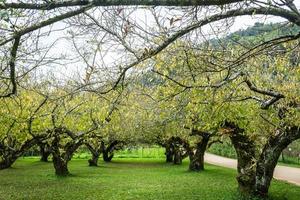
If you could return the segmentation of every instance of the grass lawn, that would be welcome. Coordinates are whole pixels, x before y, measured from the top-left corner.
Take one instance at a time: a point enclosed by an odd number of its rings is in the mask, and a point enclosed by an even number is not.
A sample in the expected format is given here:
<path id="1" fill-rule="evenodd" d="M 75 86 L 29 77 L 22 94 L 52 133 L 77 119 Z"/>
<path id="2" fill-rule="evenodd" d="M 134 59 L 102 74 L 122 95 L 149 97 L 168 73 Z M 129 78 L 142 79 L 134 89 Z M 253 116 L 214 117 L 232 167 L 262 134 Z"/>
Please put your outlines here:
<path id="1" fill-rule="evenodd" d="M 18 160 L 12 168 L 0 171 L 0 200 L 21 199 L 39 200 L 42 199 L 59 199 L 84 200 L 88 199 L 93 200 L 99 199 L 108 200 L 142 200 L 144 199 L 151 200 L 155 199 L 160 200 L 164 199 L 177 200 L 223 200 L 238 199 L 236 189 L 237 185 L 235 179 L 235 170 L 228 169 L 211 165 L 206 165 L 206 171 L 201 173 L 187 172 L 188 162 L 184 162 L 182 166 L 175 166 L 170 164 L 166 164 L 163 159 L 137 158 L 120 158 L 114 159 L 112 163 L 100 163 L 100 167 L 87 167 L 87 160 L 79 159 L 75 159 L 70 162 L 69 168 L 72 176 L 64 178 L 59 178 L 54 175 L 52 163 L 42 163 L 36 158 L 23 158 Z M 300 187 L 277 181 L 273 181 L 270 193 L 273 200 L 299 200 L 300 196 Z"/>

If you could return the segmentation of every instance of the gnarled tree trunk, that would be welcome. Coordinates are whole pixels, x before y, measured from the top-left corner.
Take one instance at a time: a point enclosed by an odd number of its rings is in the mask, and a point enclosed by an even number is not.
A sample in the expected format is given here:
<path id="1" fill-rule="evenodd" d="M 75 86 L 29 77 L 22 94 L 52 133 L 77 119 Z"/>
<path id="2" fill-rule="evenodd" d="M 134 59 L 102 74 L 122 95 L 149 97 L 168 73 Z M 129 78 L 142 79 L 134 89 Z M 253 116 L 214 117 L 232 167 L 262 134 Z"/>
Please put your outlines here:
<path id="1" fill-rule="evenodd" d="M 255 177 L 256 169 L 255 156 L 255 148 L 254 141 L 251 140 L 248 136 L 243 134 L 244 130 L 239 128 L 236 124 L 230 122 L 226 122 L 224 126 L 230 130 L 230 134 L 229 136 L 234 147 L 236 151 L 237 155 L 238 164 L 237 168 L 238 172 L 237 178 L 239 189 L 239 190 L 244 196 L 248 196 L 253 194 L 255 189 Z"/>
<path id="2" fill-rule="evenodd" d="M 102 152 L 103 154 L 103 161 L 107 162 L 111 162 L 112 158 L 114 157 L 114 153 L 109 151 L 107 149 Z"/>
<path id="3" fill-rule="evenodd" d="M 13 163 L 29 149 L 37 143 L 37 140 L 36 140 L 38 137 L 30 139 L 29 139 L 24 142 L 21 146 L 18 146 L 17 141 L 13 139 L 12 140 L 11 144 L 8 145 L 3 141 L 0 142 L 0 155 L 2 158 L 2 160 L 0 162 L 0 170 L 3 169 L 5 169 L 11 167 Z"/>
<path id="4" fill-rule="evenodd" d="M 58 176 L 66 176 L 70 174 L 68 168 L 68 163 L 71 159 L 75 151 L 81 146 L 83 142 L 83 138 L 76 138 L 74 134 L 65 128 L 57 128 L 55 129 L 54 130 L 54 138 L 52 142 L 51 149 L 51 150 L 53 157 L 53 163 L 55 170 L 55 174 Z M 60 136 L 67 132 L 68 131 L 68 133 L 67 134 L 72 136 L 72 140 L 69 142 L 65 144 L 61 144 L 60 142 L 61 142 Z M 62 148 L 62 153 L 61 151 Z"/>
<path id="5" fill-rule="evenodd" d="M 91 146 L 93 145 L 87 144 L 86 145 L 92 154 L 92 158 L 88 160 L 89 164 L 89 166 L 98 166 L 98 161 L 99 157 L 101 154 L 102 149 L 104 148 L 101 146 L 105 144 L 101 143 L 101 144 L 98 148 L 96 147 Z"/>
<path id="6" fill-rule="evenodd" d="M 271 136 L 268 140 L 257 162 L 256 179 L 255 191 L 255 195 L 261 197 L 267 197 L 269 188 L 273 177 L 273 174 L 279 158 L 283 150 L 290 144 L 294 141 L 300 138 L 300 127 L 293 126 L 295 127 L 287 127 L 284 131 L 280 130 L 277 131 L 275 136 Z"/>
<path id="7" fill-rule="evenodd" d="M 284 130 L 277 130 L 275 135 L 269 137 L 257 160 L 255 158 L 255 147 L 254 142 L 247 135 L 243 134 L 244 130 L 239 128 L 238 126 L 233 123 L 226 122 L 225 126 L 230 129 L 230 138 L 235 149 L 237 154 L 238 160 L 238 174 L 237 178 L 239 185 L 239 189 L 242 194 L 246 196 L 256 196 L 260 198 L 264 198 L 268 196 L 268 192 L 273 176 L 274 170 L 276 166 L 281 153 L 285 148 L 295 140 L 300 138 L 300 127 L 294 126 L 285 126 L 288 127 Z"/>
<path id="8" fill-rule="evenodd" d="M 190 163 L 189 166 L 189 170 L 194 171 L 200 171 L 204 170 L 204 155 L 207 148 L 210 137 L 210 134 L 202 134 L 202 139 L 197 143 L 195 151 L 191 150 L 190 150 L 191 152 L 189 154 Z"/>
<path id="9" fill-rule="evenodd" d="M 15 161 L 16 161 L 19 156 L 18 157 L 14 156 L 9 156 L 5 158 L 0 162 L 0 170 L 10 168 Z"/>
<path id="10" fill-rule="evenodd" d="M 120 145 L 123 143 L 120 141 L 114 140 L 116 141 L 111 142 L 107 147 L 106 149 L 104 142 L 101 142 L 102 149 L 103 159 L 106 162 L 110 162 L 114 156 L 114 150 L 118 150 L 120 148 L 119 144 Z"/>
<path id="11" fill-rule="evenodd" d="M 53 154 L 53 163 L 55 170 L 55 174 L 58 176 L 66 176 L 70 174 L 68 168 L 68 161 L 63 159 L 63 158 L 55 154 Z"/>
<path id="12" fill-rule="evenodd" d="M 168 141 L 169 146 L 170 146 L 169 158 L 170 162 L 172 158 L 172 160 L 173 164 L 178 165 L 182 164 L 182 160 L 189 154 L 185 153 L 185 149 L 186 141 L 185 141 L 179 137 L 171 137 Z"/>

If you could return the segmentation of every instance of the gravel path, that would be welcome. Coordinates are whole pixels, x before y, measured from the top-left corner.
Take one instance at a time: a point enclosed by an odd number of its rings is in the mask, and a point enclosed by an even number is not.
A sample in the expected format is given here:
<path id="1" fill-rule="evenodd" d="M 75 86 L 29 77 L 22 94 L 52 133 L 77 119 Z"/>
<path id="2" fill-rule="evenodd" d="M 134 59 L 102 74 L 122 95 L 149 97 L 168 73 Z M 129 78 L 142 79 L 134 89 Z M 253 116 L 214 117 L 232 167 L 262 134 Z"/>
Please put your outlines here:
<path id="1" fill-rule="evenodd" d="M 290 183 L 296 184 L 296 185 L 300 186 L 300 168 L 295 168 L 291 167 L 281 166 L 277 165 L 275 169 L 274 176 L 275 179 L 286 181 Z M 205 162 L 215 165 L 230 168 L 236 169 L 237 167 L 237 160 L 223 157 L 208 153 L 206 153 L 205 156 Z"/>

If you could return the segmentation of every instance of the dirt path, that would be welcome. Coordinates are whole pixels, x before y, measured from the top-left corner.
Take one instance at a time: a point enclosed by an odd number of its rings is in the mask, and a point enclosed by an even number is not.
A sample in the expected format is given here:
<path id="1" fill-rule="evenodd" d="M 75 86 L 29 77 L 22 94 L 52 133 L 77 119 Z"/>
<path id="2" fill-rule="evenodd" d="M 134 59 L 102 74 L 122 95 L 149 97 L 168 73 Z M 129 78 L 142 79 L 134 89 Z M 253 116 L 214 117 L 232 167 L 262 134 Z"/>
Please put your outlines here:
<path id="1" fill-rule="evenodd" d="M 274 177 L 275 179 L 286 181 L 290 183 L 296 184 L 296 185 L 300 186 L 300 168 L 296 168 L 283 166 L 278 166 L 275 168 Z M 236 169 L 237 167 L 237 162 L 235 159 L 231 159 L 223 157 L 208 153 L 206 153 L 205 156 L 205 162 L 215 165 L 230 168 Z"/>

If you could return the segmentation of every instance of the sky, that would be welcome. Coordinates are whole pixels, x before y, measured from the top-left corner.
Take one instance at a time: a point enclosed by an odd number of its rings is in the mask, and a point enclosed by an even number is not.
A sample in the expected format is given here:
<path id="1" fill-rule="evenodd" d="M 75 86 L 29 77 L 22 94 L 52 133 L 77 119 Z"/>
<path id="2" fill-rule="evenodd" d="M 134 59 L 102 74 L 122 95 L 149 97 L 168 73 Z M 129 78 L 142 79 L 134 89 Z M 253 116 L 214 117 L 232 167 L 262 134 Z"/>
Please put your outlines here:
<path id="1" fill-rule="evenodd" d="M 257 22 L 264 23 L 274 23 L 286 21 L 284 19 L 277 17 L 267 16 L 242 16 L 235 18 L 234 22 L 229 31 L 224 32 L 223 36 L 229 33 L 252 26 Z M 51 65 L 47 67 L 43 67 L 42 72 L 48 72 L 55 73 L 57 77 L 65 78 L 68 79 L 74 77 L 74 74 L 77 74 L 77 72 L 81 72 L 86 66 L 86 64 L 82 62 L 76 62 L 78 63 L 67 64 L 63 65 L 59 64 L 55 66 Z M 63 39 L 58 41 L 54 47 L 50 50 L 48 55 L 52 56 L 53 55 L 59 56 L 64 55 L 71 55 L 77 57 L 74 53 L 74 49 L 73 45 L 68 41 Z M 140 26 L 145 26 L 150 24 L 154 24 L 154 19 L 142 9 L 133 14 L 132 18 L 139 22 Z M 99 63 L 99 65 L 112 65 L 116 60 L 120 59 L 120 62 L 126 62 L 126 57 L 125 59 L 116 51 L 110 51 L 104 58 L 104 63 Z M 67 31 L 58 31 L 50 34 L 46 39 L 46 43 L 50 43 L 66 35 Z M 54 24 L 53 29 L 58 29 L 62 28 L 66 25 L 61 22 Z M 206 26 L 202 28 L 205 33 L 205 30 L 209 31 L 212 27 Z M 164 15 L 168 15 L 168 10 L 163 10 L 161 14 Z M 103 44 L 103 49 L 107 48 L 108 50 L 110 44 Z M 297 0 L 296 3 L 299 9 L 300 7 L 300 0 Z M 47 27 L 43 30 L 46 31 Z M 219 26 L 223 26 L 220 23 Z"/>

